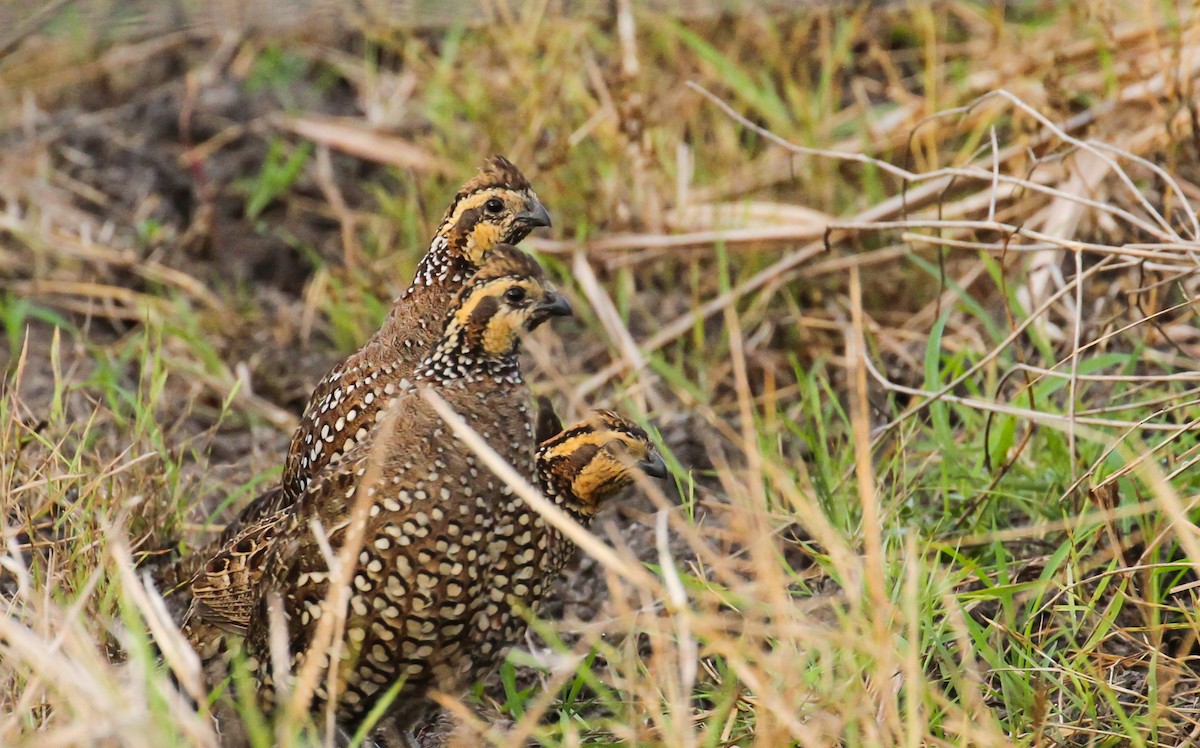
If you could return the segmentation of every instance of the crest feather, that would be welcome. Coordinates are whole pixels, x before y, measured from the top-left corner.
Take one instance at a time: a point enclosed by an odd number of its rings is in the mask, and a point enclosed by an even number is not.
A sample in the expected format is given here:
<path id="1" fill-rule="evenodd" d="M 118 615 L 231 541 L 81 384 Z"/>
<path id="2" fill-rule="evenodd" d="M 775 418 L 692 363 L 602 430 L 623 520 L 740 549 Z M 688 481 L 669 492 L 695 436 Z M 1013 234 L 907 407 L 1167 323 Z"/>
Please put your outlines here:
<path id="1" fill-rule="evenodd" d="M 464 184 L 458 196 L 460 198 L 482 190 L 499 187 L 520 191 L 532 189 L 530 183 L 518 168 L 503 156 L 497 154 L 485 162 L 478 173 Z"/>

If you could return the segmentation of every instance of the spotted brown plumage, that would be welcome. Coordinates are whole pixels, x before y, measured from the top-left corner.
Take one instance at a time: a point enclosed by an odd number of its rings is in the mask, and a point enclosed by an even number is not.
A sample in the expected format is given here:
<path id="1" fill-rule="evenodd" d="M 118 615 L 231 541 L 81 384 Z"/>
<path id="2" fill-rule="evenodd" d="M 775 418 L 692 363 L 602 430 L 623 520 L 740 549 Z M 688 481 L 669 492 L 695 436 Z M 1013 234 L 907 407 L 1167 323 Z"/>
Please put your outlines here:
<path id="1" fill-rule="evenodd" d="M 278 491 L 259 495 L 253 516 L 247 521 L 226 530 L 226 534 L 211 552 L 203 556 L 202 564 L 186 580 L 197 605 L 194 614 L 211 619 L 222 628 L 243 634 L 249 618 L 248 600 L 257 599 L 257 585 L 266 551 L 274 541 L 295 502 L 288 501 Z M 429 352 L 414 374 L 414 381 L 458 376 L 465 373 L 444 371 L 450 362 L 463 360 L 442 353 L 446 347 L 478 344 L 478 330 L 486 326 L 486 320 L 472 319 L 496 310 L 495 300 L 480 297 L 468 316 L 461 306 L 451 311 L 460 316 L 466 315 L 462 321 L 452 315 L 445 317 L 445 324 L 452 327 Z M 542 278 L 542 271 L 532 259 L 512 246 L 500 246 L 494 259 L 478 279 L 480 283 L 498 281 L 506 278 Z M 398 387 L 386 386 L 388 396 L 412 391 L 408 380 L 402 380 Z M 239 521 L 252 513 L 245 511 Z M 519 374 L 515 367 L 508 375 Z"/>
<path id="2" fill-rule="evenodd" d="M 316 386 L 290 446 L 282 481 L 283 501 L 300 495 L 315 472 L 365 438 L 402 380 L 410 375 L 441 331 L 440 322 L 456 293 L 499 243 L 519 243 L 535 227 L 551 225 L 549 216 L 521 172 L 503 157 L 495 156 L 476 177 L 465 184 L 451 204 L 409 287 L 397 298 L 380 330 L 357 352 L 329 372 Z"/>
<path id="3" fill-rule="evenodd" d="M 553 425 L 559 433 L 543 440 L 535 453 L 539 485 L 544 494 L 586 527 L 604 500 L 632 482 L 635 469 L 655 477 L 665 477 L 666 469 L 646 433 L 636 424 L 611 411 L 596 411 L 582 421 L 563 430 L 546 398 L 538 398 L 538 427 L 548 429 Z M 519 640 L 524 627 L 520 608 L 537 609 L 576 550 L 575 545 L 535 516 L 525 525 L 532 529 L 529 541 L 516 556 L 518 565 L 508 574 L 492 579 L 494 606 L 484 607 L 488 621 L 503 621 L 502 638 L 504 646 Z M 211 608 L 203 608 L 209 616 L 215 610 L 241 613 L 235 620 L 222 620 L 220 628 L 243 633 L 250 620 L 247 598 L 228 577 L 246 580 L 245 571 L 237 568 L 239 560 L 263 559 L 250 542 L 274 536 L 251 526 L 242 541 L 233 543 L 227 555 L 209 566 L 210 572 L 228 578 L 209 580 L 210 591 L 196 593 L 197 602 L 206 601 L 212 593 L 220 597 L 231 593 L 235 600 L 217 600 Z M 386 545 L 406 548 L 404 562 L 397 556 L 394 566 L 408 570 L 399 583 L 411 586 L 415 577 L 419 589 L 420 539 L 411 536 L 422 534 L 417 523 L 401 523 L 400 528 L 405 534 L 394 538 L 385 531 Z M 503 648 L 479 647 L 488 650 L 472 667 L 472 676 L 495 662 Z M 357 471 L 339 470 L 335 479 L 338 492 L 350 491 L 358 477 Z M 398 714 L 402 729 L 415 717 L 415 710 Z M 477 584 L 464 565 L 462 586 Z M 323 594 L 313 595 L 310 604 L 319 607 Z M 442 501 L 439 509 L 444 516 L 452 505 Z M 482 555 L 476 555 L 475 567 L 487 562 Z M 251 571 L 261 576 L 260 566 Z M 211 651 L 216 649 L 209 643 L 203 643 Z M 255 597 L 262 593 L 254 586 Z M 385 690 L 390 684 L 379 683 Z"/>
<path id="4" fill-rule="evenodd" d="M 267 591 L 279 591 L 286 616 L 293 671 L 303 663 L 327 593 L 328 567 L 310 523 L 319 522 L 336 552 L 344 540 L 356 491 L 366 491 L 372 500 L 364 544 L 355 566 L 340 662 L 337 707 L 340 721 L 355 723 L 395 680 L 406 679 L 395 708 L 416 707 L 428 686 L 455 688 L 471 683 L 478 668 L 494 660 L 512 635 L 504 593 L 535 543 L 547 543 L 539 519 L 462 444 L 418 392 L 425 386 L 435 391 L 506 459 L 531 480 L 535 477 L 533 425 L 517 355 L 519 335 L 556 314 L 570 313 L 565 300 L 546 282 L 537 263 L 516 248 L 501 244 L 462 290 L 444 319 L 443 333 L 408 379 L 396 383 L 386 419 L 337 462 L 322 470 L 293 507 L 284 511 L 264 557 L 241 548 L 241 558 L 262 558 L 257 603 L 249 618 L 224 622 L 230 630 L 244 630 L 265 701 L 271 701 L 275 676 L 270 669 Z M 245 608 L 209 597 L 228 595 L 229 587 L 218 583 L 192 587 L 203 616 Z M 227 577 L 235 574 L 227 554 L 206 568 Z M 378 480 L 362 486 L 370 463 L 376 465 Z M 328 697 L 324 684 L 314 694 L 318 705 Z"/>
<path id="5" fill-rule="evenodd" d="M 335 367 L 316 385 L 291 441 L 280 483 L 258 495 L 228 524 L 218 541 L 209 548 L 156 570 L 156 581 L 164 591 L 187 589 L 201 561 L 229 544 L 242 530 L 291 506 L 314 474 L 367 435 L 401 380 L 409 376 L 440 332 L 440 322 L 456 293 L 499 243 L 518 244 L 535 228 L 551 226 L 550 218 L 525 176 L 503 156 L 497 155 L 487 161 L 479 173 L 460 188 L 445 213 L 408 287 L 395 301 L 380 330 L 356 352 Z"/>
<path id="6" fill-rule="evenodd" d="M 604 500 L 633 482 L 633 467 L 652 477 L 666 478 L 666 468 L 645 431 L 635 423 L 610 410 L 597 410 L 586 419 L 564 429 L 545 397 L 539 397 L 536 432 L 541 441 L 535 455 L 538 484 L 544 494 L 586 528 Z M 192 590 L 197 604 L 196 613 L 221 629 L 244 635 L 254 605 L 261 593 L 259 586 L 267 553 L 291 515 L 284 511 L 246 526 L 208 562 L 193 582 Z M 537 554 L 537 574 L 556 575 L 570 559 L 575 547 L 555 530 L 548 528 L 552 540 L 543 553 Z"/>
<path id="7" fill-rule="evenodd" d="M 583 526 L 587 526 L 606 500 L 633 481 L 637 471 L 659 478 L 667 477 L 666 467 L 645 431 L 633 422 L 610 410 L 597 410 L 578 423 L 564 429 L 546 397 L 538 399 L 537 427 L 541 441 L 535 456 L 540 490 Z M 524 628 L 519 608 L 528 608 L 536 614 L 542 602 L 551 595 L 557 576 L 575 554 L 578 548 L 555 528 L 538 523 L 537 527 L 547 540 L 533 543 L 534 553 L 525 553 L 523 562 L 504 591 L 511 622 L 509 643 L 519 641 Z M 391 728 L 390 735 L 401 730 L 389 725 L 379 732 Z"/>
<path id="8" fill-rule="evenodd" d="M 251 614 L 259 599 L 259 585 L 267 555 L 285 525 L 286 509 L 282 509 L 274 514 L 265 516 L 245 525 L 208 560 L 190 582 L 192 605 L 184 623 L 190 623 L 197 618 L 207 621 L 220 630 L 243 635 Z"/>

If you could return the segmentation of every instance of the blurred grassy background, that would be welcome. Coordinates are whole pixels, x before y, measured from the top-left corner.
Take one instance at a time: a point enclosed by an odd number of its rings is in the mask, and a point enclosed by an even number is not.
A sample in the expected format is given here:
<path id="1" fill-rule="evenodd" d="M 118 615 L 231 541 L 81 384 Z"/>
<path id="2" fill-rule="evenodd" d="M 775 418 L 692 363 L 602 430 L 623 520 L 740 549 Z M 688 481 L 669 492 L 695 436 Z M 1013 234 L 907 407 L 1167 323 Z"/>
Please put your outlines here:
<path id="1" fill-rule="evenodd" d="M 169 626 L 134 565 L 203 545 L 232 511 L 277 475 L 285 446 L 314 381 L 371 334 L 418 261 L 449 196 L 488 154 L 503 153 L 527 171 L 556 226 L 527 242 L 573 298 L 577 320 L 539 333 L 528 349 L 533 383 L 572 418 L 589 407 L 615 406 L 653 428 L 674 470 L 670 490 L 634 490 L 599 518 L 596 533 L 654 574 L 631 579 L 582 559 L 537 627 L 546 650 L 517 652 L 461 716 L 460 744 L 539 745 L 1185 745 L 1198 727 L 1195 620 L 1197 331 L 1195 315 L 1200 145 L 1195 79 L 1200 70 L 1200 24 L 1186 2 L 950 2 L 932 4 L 610 3 L 12 3 L 0 9 L 0 367 L 0 497 L 5 515 L 0 640 L 0 740 L 5 744 L 214 744 L 212 726 L 179 695 L 197 688 L 185 653 L 158 664 L 148 644 L 169 640 Z"/>

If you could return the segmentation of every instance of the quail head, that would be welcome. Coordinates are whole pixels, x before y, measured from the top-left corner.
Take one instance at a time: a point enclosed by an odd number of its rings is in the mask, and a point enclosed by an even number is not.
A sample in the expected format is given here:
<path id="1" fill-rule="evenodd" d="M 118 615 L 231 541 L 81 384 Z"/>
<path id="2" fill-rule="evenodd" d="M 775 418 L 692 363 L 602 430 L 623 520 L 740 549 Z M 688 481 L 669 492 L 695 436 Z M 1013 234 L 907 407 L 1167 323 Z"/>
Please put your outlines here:
<path id="1" fill-rule="evenodd" d="M 544 494 L 583 526 L 587 526 L 606 500 L 633 482 L 637 472 L 656 478 L 665 478 L 668 473 L 665 465 L 645 430 L 632 421 L 610 410 L 596 410 L 583 420 L 542 441 L 535 455 L 540 487 Z M 542 585 L 543 590 L 549 591 L 549 583 L 570 560 L 576 550 L 574 544 L 553 528 L 546 528 L 550 538 L 542 565 L 546 580 Z M 539 408 L 539 421 L 549 422 L 543 408 Z"/>

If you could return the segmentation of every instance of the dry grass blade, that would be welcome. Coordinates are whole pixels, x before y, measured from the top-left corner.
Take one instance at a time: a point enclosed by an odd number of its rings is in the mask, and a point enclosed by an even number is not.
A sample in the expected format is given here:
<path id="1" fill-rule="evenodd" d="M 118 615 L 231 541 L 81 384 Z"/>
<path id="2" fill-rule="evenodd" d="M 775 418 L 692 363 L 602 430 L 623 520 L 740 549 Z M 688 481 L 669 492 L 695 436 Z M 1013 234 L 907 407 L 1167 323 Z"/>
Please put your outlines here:
<path id="1" fill-rule="evenodd" d="M 807 241 L 824 236 L 825 228 L 808 225 L 785 225 L 747 228 L 728 228 L 697 231 L 675 234 L 637 234 L 609 236 L 583 242 L 567 241 L 533 238 L 529 240 L 529 246 L 539 252 L 550 254 L 574 254 L 581 251 L 592 254 L 620 251 L 666 249 L 694 248 L 698 251 L 705 250 L 715 244 L 726 244 L 736 248 L 740 245 L 779 242 Z"/>
<path id="2" fill-rule="evenodd" d="M 119 529 L 113 528 L 109 529 L 108 550 L 124 589 L 146 621 L 150 632 L 175 676 L 179 679 L 190 698 L 197 704 L 205 703 L 206 693 L 203 683 L 199 659 L 173 621 L 160 595 L 148 585 L 149 577 L 145 577 L 146 583 L 138 579 L 130 552 L 123 540 L 117 535 Z"/>
<path id="3" fill-rule="evenodd" d="M 646 361 L 607 293 L 603 288 L 582 252 L 573 257 L 572 268 L 575 279 L 579 284 L 612 343 L 620 351 L 625 367 L 630 371 L 643 371 Z"/>
<path id="4" fill-rule="evenodd" d="M 305 117 L 281 119 L 278 123 L 280 127 L 321 145 L 370 161 L 438 175 L 454 175 L 459 171 L 457 166 L 403 139 L 375 131 L 363 123 L 351 120 L 319 119 Z"/>
<path id="5" fill-rule="evenodd" d="M 624 579 L 646 590 L 658 590 L 658 584 L 647 572 L 620 556 L 542 495 L 540 491 L 530 484 L 481 437 L 432 389 L 423 389 L 421 395 L 461 441 L 497 476 L 553 527 L 561 532 L 584 552 Z"/>
<path id="6" fill-rule="evenodd" d="M 659 328 L 659 330 L 638 346 L 643 356 L 653 353 L 691 330 L 697 322 L 724 310 L 737 303 L 739 299 L 770 284 L 778 282 L 801 264 L 815 256 L 823 249 L 823 245 L 813 244 L 794 251 L 731 289 L 716 296 Z M 576 386 L 575 397 L 584 398 L 606 384 L 609 380 L 626 372 L 626 363 L 624 359 L 611 364 Z"/>
<path id="7" fill-rule="evenodd" d="M 834 218 L 819 211 L 801 206 L 761 201 L 753 201 L 742 203 L 686 204 L 668 211 L 666 216 L 668 225 L 675 229 L 692 229 L 699 228 L 712 230 L 729 229 L 751 230 L 778 227 L 794 228 L 801 231 L 790 237 L 798 241 L 809 241 L 821 238 Z"/>
<path id="8" fill-rule="evenodd" d="M 336 685 L 339 662 L 337 647 L 342 637 L 349 603 L 350 585 L 354 576 L 358 557 L 365 540 L 365 531 L 375 497 L 375 489 L 381 479 L 385 455 L 390 440 L 381 438 L 376 440 L 368 454 L 365 471 L 356 486 L 354 501 L 336 558 L 330 569 L 328 590 L 322 606 L 322 612 L 305 655 L 304 663 L 294 678 L 291 688 L 291 696 L 283 715 L 286 735 L 295 735 L 297 726 L 304 724 L 315 689 L 320 679 L 327 676 L 330 708 L 336 700 Z M 377 426 L 384 433 L 391 432 L 397 422 L 398 410 L 391 408 Z M 326 719 L 327 741 L 332 740 L 335 725 L 332 719 Z"/>

